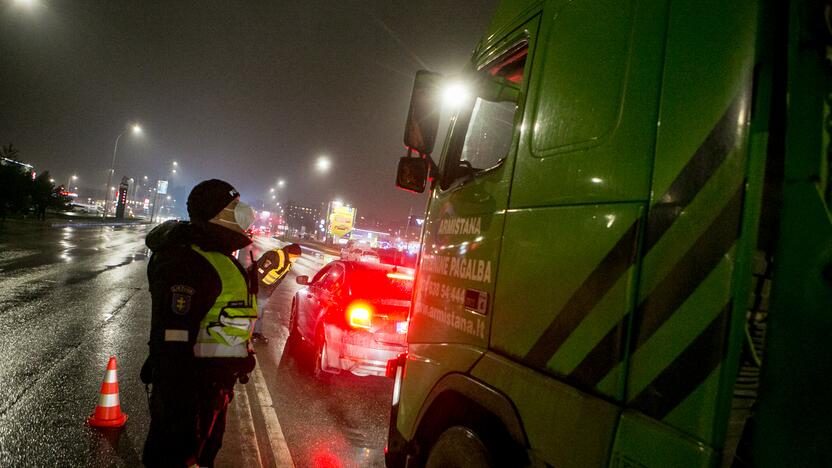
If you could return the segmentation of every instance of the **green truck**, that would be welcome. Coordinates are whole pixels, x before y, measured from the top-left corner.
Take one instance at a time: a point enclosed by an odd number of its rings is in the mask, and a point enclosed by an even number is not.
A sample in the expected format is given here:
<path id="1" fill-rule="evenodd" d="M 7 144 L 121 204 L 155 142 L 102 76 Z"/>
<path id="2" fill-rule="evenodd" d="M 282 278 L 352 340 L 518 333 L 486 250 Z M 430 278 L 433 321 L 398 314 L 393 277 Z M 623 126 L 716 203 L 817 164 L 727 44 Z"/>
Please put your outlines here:
<path id="1" fill-rule="evenodd" d="M 388 363 L 388 374 L 395 379 L 386 461 L 388 466 L 553 466 L 557 467 L 832 466 L 832 352 L 825 346 L 832 337 L 832 243 L 830 163 L 830 73 L 832 6 L 821 1 L 681 0 L 503 0 L 451 97 L 459 103 L 437 158 L 432 157 L 447 78 L 424 70 L 416 74 L 405 133 L 406 154 L 399 162 L 396 185 L 411 192 L 430 190 L 409 324 L 407 353 Z"/>

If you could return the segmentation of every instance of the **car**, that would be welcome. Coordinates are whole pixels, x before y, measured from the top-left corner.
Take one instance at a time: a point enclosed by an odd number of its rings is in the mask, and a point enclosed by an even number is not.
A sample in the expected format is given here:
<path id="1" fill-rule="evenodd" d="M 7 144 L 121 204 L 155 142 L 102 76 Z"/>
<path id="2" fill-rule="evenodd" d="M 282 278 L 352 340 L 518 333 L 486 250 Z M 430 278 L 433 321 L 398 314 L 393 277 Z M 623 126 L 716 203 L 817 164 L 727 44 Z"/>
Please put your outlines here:
<path id="1" fill-rule="evenodd" d="M 101 215 L 104 211 L 103 207 L 98 205 L 74 202 L 69 205 L 72 212 L 78 213 L 89 214 Z"/>
<path id="2" fill-rule="evenodd" d="M 340 253 L 340 258 L 344 260 L 362 262 L 380 263 L 380 259 L 379 254 L 366 244 L 360 243 L 352 243 L 355 241 L 350 241 Z"/>
<path id="3" fill-rule="evenodd" d="M 291 305 L 289 345 L 314 350 L 305 365 L 315 377 L 321 377 L 346 371 L 359 376 L 384 376 L 387 362 L 406 350 L 406 338 L 414 270 L 381 264 L 336 260 L 323 267 L 310 281 L 308 276 L 298 276 L 296 280 L 302 287 L 295 294 Z"/>
<path id="4" fill-rule="evenodd" d="M 359 249 L 369 248 L 368 244 L 354 240 L 348 240 L 340 252 L 340 258 L 343 260 L 351 260 L 353 256 L 352 252 Z"/>
<path id="5" fill-rule="evenodd" d="M 361 262 L 374 263 L 380 263 L 380 258 L 378 254 L 371 249 L 357 249 L 352 252 L 351 257 L 353 261 Z"/>
<path id="6" fill-rule="evenodd" d="M 381 263 L 401 266 L 415 268 L 417 259 L 417 255 L 409 252 L 406 250 L 401 250 L 394 248 L 389 248 L 385 249 L 379 249 L 377 252 Z"/>

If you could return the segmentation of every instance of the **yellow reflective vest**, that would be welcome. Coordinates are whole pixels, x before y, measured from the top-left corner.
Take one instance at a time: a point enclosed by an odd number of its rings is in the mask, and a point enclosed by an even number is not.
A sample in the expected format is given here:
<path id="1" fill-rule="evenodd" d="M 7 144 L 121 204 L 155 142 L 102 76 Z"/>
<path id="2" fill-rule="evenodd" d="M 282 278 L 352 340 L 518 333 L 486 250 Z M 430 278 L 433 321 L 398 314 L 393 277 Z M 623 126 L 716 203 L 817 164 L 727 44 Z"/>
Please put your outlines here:
<path id="1" fill-rule="evenodd" d="M 291 262 L 288 261 L 287 254 L 281 249 L 274 249 L 271 251 L 275 254 L 274 263 L 271 262 L 271 256 L 267 256 L 270 258 L 262 266 L 258 264 L 258 270 L 262 283 L 267 286 L 271 286 L 288 272 L 291 266 Z"/>
<path id="2" fill-rule="evenodd" d="M 249 353 L 249 341 L 258 312 L 254 295 L 250 293 L 245 278 L 234 261 L 226 255 L 218 252 L 207 252 L 192 244 L 191 248 L 209 262 L 220 277 L 221 283 L 221 292 L 201 322 L 194 347 L 194 356 L 198 358 L 233 357 L 247 357 Z"/>

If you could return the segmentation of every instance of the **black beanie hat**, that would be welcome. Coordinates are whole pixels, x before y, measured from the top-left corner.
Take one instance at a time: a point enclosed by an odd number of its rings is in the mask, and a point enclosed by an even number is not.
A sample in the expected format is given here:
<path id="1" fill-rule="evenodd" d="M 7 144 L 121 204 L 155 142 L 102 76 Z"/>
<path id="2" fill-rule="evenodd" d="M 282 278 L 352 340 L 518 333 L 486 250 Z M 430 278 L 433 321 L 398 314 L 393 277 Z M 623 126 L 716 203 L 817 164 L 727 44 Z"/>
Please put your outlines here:
<path id="1" fill-rule="evenodd" d="M 213 218 L 234 199 L 239 197 L 239 193 L 228 183 L 224 181 L 216 179 L 210 179 L 199 183 L 192 189 L 188 197 L 187 204 L 188 213 L 191 220 L 196 220 L 207 221 Z"/>
<path id="2" fill-rule="evenodd" d="M 293 243 L 286 246 L 282 249 L 285 253 L 297 256 L 301 256 L 302 254 L 301 247 L 297 244 Z"/>

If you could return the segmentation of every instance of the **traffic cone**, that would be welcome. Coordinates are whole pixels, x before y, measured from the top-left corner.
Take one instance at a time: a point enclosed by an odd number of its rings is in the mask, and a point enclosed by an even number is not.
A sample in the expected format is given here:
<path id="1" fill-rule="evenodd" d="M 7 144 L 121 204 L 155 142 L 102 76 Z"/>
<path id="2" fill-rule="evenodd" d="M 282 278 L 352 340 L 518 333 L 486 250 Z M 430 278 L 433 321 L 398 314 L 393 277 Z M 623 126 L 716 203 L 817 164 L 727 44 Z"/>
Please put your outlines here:
<path id="1" fill-rule="evenodd" d="M 88 424 L 95 427 L 120 427 L 124 425 L 128 418 L 127 414 L 122 412 L 120 407 L 117 377 L 117 368 L 115 356 L 110 356 L 104 379 L 101 388 L 99 401 L 93 413 L 87 420 Z"/>

